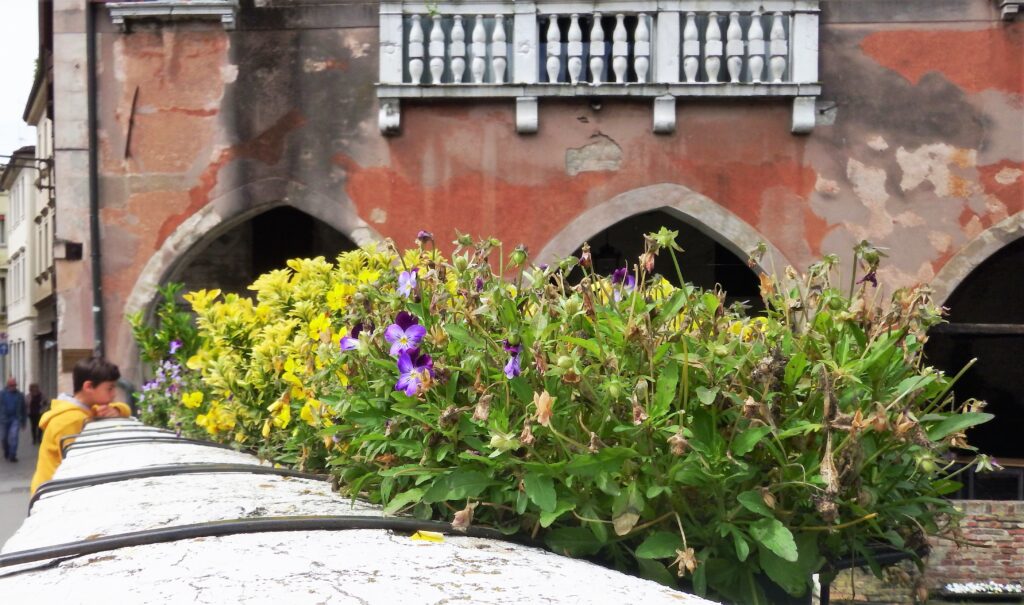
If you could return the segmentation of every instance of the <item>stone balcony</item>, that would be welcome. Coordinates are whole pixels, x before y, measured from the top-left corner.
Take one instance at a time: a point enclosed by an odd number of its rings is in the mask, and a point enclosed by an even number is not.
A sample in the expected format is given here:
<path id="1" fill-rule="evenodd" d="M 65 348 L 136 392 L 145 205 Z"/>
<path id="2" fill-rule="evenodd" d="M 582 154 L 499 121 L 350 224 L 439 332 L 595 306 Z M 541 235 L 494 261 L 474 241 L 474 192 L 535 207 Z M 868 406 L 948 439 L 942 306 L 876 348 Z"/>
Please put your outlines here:
<path id="1" fill-rule="evenodd" d="M 377 89 L 380 102 L 380 130 L 388 135 L 399 132 L 401 99 L 516 99 L 516 129 L 521 133 L 537 132 L 539 100 L 554 97 L 647 97 L 653 100 L 652 130 L 661 134 L 675 131 L 676 98 L 715 98 L 780 97 L 792 99 L 792 132 L 808 133 L 815 123 L 815 100 L 821 89 L 818 79 L 818 0 L 623 0 L 582 2 L 541 0 L 523 1 L 456 1 L 430 4 L 408 1 L 380 3 L 380 79 Z"/>

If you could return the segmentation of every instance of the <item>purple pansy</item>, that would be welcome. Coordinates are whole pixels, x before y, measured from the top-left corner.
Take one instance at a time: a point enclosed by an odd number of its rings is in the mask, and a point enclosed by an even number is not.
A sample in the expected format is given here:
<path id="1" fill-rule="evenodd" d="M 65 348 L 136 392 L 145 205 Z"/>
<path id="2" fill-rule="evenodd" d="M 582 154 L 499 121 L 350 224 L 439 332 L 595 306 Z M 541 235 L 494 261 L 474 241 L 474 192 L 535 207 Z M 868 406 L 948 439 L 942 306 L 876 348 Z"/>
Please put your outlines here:
<path id="1" fill-rule="evenodd" d="M 360 323 L 353 327 L 349 335 L 342 337 L 340 341 L 340 350 L 342 351 L 355 350 L 358 346 L 358 337 L 363 329 L 363 324 Z"/>
<path id="2" fill-rule="evenodd" d="M 872 270 L 866 273 L 861 279 L 856 282 L 857 284 L 870 283 L 873 287 L 877 287 L 878 285 L 877 277 L 876 272 Z"/>
<path id="3" fill-rule="evenodd" d="M 504 367 L 504 372 L 507 378 L 510 379 L 517 377 L 521 374 L 520 356 L 517 354 L 511 357 Z"/>
<path id="4" fill-rule="evenodd" d="M 420 394 L 428 388 L 433 377 L 433 364 L 430 356 L 420 352 L 418 348 L 413 348 L 402 351 L 398 358 L 397 364 L 400 375 L 394 390 L 402 391 L 409 396 L 414 396 Z"/>
<path id="5" fill-rule="evenodd" d="M 614 271 L 611 279 L 613 286 L 613 297 L 616 302 L 621 300 L 623 292 L 631 292 L 635 289 L 636 280 L 634 276 L 630 274 L 628 268 L 624 267 Z"/>
<path id="6" fill-rule="evenodd" d="M 418 319 L 413 315 L 403 310 L 396 317 L 395 323 L 389 326 L 385 332 L 385 338 L 391 345 L 390 354 L 394 356 L 411 349 L 415 349 L 427 333 L 426 328 L 418 324 Z"/>
<path id="7" fill-rule="evenodd" d="M 401 272 L 398 279 L 398 293 L 402 296 L 407 298 L 411 296 L 417 285 L 417 279 L 416 275 L 417 269 L 412 269 L 414 270 Z"/>
<path id="8" fill-rule="evenodd" d="M 521 374 L 520 355 L 523 346 L 511 344 L 508 339 L 504 339 L 503 344 L 504 351 L 512 355 L 504 367 L 503 370 L 507 378 L 511 379 Z"/>
<path id="9" fill-rule="evenodd" d="M 169 349 L 169 353 L 172 355 L 182 348 L 183 344 L 182 340 L 175 339 L 170 342 Z"/>
<path id="10" fill-rule="evenodd" d="M 433 235 L 431 232 L 424 230 L 420 230 L 417 235 L 417 240 L 424 244 L 433 240 Z"/>
<path id="11" fill-rule="evenodd" d="M 475 287 L 477 292 L 481 292 L 484 288 L 484 281 L 481 277 L 477 277 L 475 280 Z"/>

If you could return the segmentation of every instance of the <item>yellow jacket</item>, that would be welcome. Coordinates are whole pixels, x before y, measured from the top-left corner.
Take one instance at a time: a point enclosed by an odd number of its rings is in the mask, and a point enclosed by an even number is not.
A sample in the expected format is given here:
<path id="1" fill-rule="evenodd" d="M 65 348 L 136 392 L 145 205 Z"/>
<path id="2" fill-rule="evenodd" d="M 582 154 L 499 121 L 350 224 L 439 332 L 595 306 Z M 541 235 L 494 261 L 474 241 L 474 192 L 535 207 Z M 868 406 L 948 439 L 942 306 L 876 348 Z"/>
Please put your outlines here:
<path id="1" fill-rule="evenodd" d="M 44 431 L 39 451 L 37 465 L 30 489 L 33 495 L 39 485 L 51 479 L 62 460 L 61 439 L 66 436 L 80 433 L 87 419 L 93 418 L 95 414 L 92 408 L 86 409 L 76 402 L 53 399 L 50 410 L 42 415 L 39 425 Z M 126 417 L 131 413 L 128 404 L 118 402 L 110 404 Z"/>

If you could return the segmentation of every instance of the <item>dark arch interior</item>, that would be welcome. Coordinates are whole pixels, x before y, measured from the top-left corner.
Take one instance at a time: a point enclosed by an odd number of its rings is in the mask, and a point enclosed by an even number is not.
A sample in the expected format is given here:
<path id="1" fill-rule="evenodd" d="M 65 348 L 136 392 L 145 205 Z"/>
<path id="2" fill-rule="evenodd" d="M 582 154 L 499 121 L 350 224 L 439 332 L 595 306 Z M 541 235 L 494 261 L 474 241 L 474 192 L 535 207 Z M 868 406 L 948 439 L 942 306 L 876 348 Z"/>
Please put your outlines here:
<path id="1" fill-rule="evenodd" d="M 1018 239 L 993 255 L 970 273 L 947 301 L 949 325 L 933 328 L 926 349 L 927 361 L 953 376 L 974 357 L 978 360 L 953 389 L 959 402 L 973 397 L 988 403 L 985 411 L 995 414 L 995 419 L 968 432 L 968 440 L 983 452 L 998 457 L 1008 468 L 1019 461 L 1024 469 L 1024 387 L 1022 364 L 1024 364 L 1024 239 Z M 986 497 L 1017 499 L 1024 477 L 1009 472 L 1002 479 L 999 474 L 985 480 L 987 493 L 980 494 Z"/>
<path id="2" fill-rule="evenodd" d="M 658 231 L 662 226 L 680 233 L 677 242 L 685 251 L 677 254 L 683 279 L 700 287 L 710 289 L 719 284 L 727 294 L 727 303 L 742 302 L 754 310 L 763 310 L 763 303 L 759 293 L 759 279 L 741 258 L 696 228 L 664 211 L 658 210 L 632 216 L 613 225 L 589 239 L 595 269 L 598 273 L 608 275 L 618 268 L 626 266 L 633 267 L 644 250 L 644 234 Z M 666 250 L 658 256 L 654 271 L 678 286 L 679 281 L 670 254 Z M 583 249 L 579 248 L 573 253 L 578 257 Z M 579 278 L 582 274 L 575 270 L 575 277 Z"/>
<path id="3" fill-rule="evenodd" d="M 330 261 L 340 252 L 357 248 L 353 242 L 329 225 L 301 211 L 286 206 L 274 208 L 236 226 L 211 242 L 184 266 L 180 268 L 170 280 L 185 283 L 185 291 L 206 288 L 218 288 L 225 292 L 248 294 L 247 286 L 260 274 L 286 266 L 286 261 L 291 258 L 324 256 Z"/>

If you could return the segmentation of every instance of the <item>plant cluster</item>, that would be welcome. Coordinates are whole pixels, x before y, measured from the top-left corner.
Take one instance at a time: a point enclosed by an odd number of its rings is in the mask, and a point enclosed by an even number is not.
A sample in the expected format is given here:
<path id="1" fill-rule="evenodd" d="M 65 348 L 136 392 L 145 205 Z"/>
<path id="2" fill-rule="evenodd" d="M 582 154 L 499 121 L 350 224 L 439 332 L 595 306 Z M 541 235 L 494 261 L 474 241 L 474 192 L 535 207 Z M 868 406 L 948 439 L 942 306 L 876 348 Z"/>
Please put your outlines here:
<path id="1" fill-rule="evenodd" d="M 955 529 L 958 513 L 944 497 L 960 486 L 947 475 L 950 448 L 968 448 L 963 431 L 991 416 L 953 403 L 950 379 L 921 362 L 926 330 L 941 319 L 924 289 L 899 290 L 882 311 L 869 296 L 880 253 L 865 243 L 856 252 L 864 277 L 845 294 L 834 284 L 838 260 L 828 256 L 801 276 L 790 268 L 780 277 L 760 276 L 766 312 L 751 318 L 741 305 L 725 306 L 724 292 L 673 284 L 652 272 L 657 255 L 670 254 L 678 272 L 676 233 L 665 230 L 647 235 L 645 251 L 634 266 L 604 277 L 593 272 L 589 251 L 549 266 L 533 266 L 521 246 L 506 255 L 498 241 L 458 238 L 450 261 L 436 251 L 431 233 L 420 232 L 415 249 L 401 253 L 390 243 L 367 245 L 335 259 L 297 259 L 256 279 L 253 298 L 204 290 L 187 295 L 197 319 L 199 344 L 186 365 L 202 377 L 202 388 L 181 394 L 176 412 L 217 440 L 232 440 L 276 462 L 332 471 L 345 493 L 383 505 L 388 513 L 451 520 L 456 527 L 481 524 L 542 539 L 554 551 L 593 558 L 662 582 L 743 603 L 766 603 L 766 588 L 801 596 L 827 561 L 850 556 L 868 557 L 877 544 L 914 552 L 930 534 Z M 577 266 L 584 276 L 575 284 L 566 277 Z"/>

